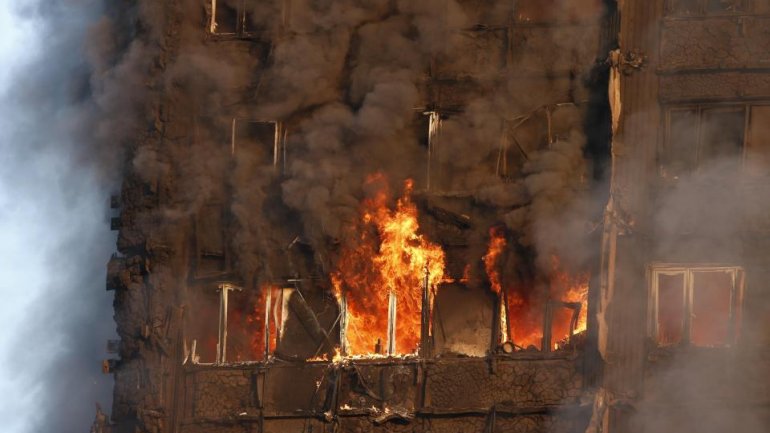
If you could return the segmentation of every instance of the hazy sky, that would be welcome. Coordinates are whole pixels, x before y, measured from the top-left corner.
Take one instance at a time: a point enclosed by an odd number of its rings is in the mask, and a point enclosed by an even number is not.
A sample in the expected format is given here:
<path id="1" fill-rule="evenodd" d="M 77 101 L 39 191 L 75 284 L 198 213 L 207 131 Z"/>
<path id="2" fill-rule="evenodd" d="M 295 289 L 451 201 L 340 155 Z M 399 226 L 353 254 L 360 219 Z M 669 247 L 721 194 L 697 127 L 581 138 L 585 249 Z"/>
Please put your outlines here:
<path id="1" fill-rule="evenodd" d="M 0 431 L 7 433 L 50 432 L 64 433 L 87 432 L 94 413 L 94 401 L 109 405 L 112 378 L 101 374 L 99 360 L 107 356 L 104 351 L 105 340 L 114 334 L 110 294 L 104 290 L 105 265 L 114 247 L 114 234 L 109 232 L 106 199 L 108 193 L 95 183 L 92 168 L 75 162 L 72 149 L 86 144 L 75 142 L 67 133 L 71 120 L 79 112 L 57 91 L 67 87 L 72 64 L 83 63 L 78 49 L 62 51 L 62 47 L 79 47 L 85 24 L 76 19 L 88 1 L 41 1 L 42 8 L 34 7 L 37 0 L 2 0 L 0 4 L 0 186 Z M 43 47 L 50 28 L 57 29 L 57 49 Z"/>

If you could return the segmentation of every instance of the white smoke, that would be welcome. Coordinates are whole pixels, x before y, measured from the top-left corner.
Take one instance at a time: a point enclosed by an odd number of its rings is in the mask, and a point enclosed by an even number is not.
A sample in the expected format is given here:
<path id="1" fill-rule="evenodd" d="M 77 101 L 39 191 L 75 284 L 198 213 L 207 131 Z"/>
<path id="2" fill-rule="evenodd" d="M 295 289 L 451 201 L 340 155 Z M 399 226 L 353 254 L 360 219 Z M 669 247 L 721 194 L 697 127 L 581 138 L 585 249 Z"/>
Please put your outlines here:
<path id="1" fill-rule="evenodd" d="M 94 414 L 94 401 L 109 407 L 112 378 L 101 374 L 100 365 L 106 340 L 114 335 L 110 306 L 112 296 L 104 290 L 105 263 L 114 247 L 114 237 L 110 232 L 106 211 L 108 194 L 94 164 L 87 161 L 86 143 L 77 139 L 84 118 L 82 81 L 84 32 L 97 8 L 91 0 L 39 2 L 28 0 L 0 3 L 0 132 L 0 300 L 0 424 L 3 432 L 86 432 Z"/>

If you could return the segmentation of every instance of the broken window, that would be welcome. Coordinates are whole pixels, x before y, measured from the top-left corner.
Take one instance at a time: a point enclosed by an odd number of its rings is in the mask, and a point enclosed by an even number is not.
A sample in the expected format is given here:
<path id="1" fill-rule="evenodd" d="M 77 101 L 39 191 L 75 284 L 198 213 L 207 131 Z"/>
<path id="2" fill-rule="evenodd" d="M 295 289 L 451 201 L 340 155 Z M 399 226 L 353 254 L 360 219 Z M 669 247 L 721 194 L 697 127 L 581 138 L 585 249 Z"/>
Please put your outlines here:
<path id="1" fill-rule="evenodd" d="M 509 120 L 504 122 L 504 129 L 496 163 L 496 174 L 505 179 L 514 177 L 519 174 L 521 168 L 533 153 L 547 145 L 548 139 L 548 124 L 545 110 L 536 110 L 530 114 Z"/>
<path id="2" fill-rule="evenodd" d="M 724 347 L 734 343 L 739 331 L 743 286 L 743 269 L 736 267 L 697 267 L 655 266 L 652 272 L 650 334 L 660 346 L 690 345 L 700 347 Z"/>
<path id="3" fill-rule="evenodd" d="M 581 128 L 582 116 L 580 111 L 573 103 L 563 103 L 540 107 L 526 115 L 507 120 L 503 123 L 503 132 L 496 162 L 496 174 L 505 179 L 517 176 L 524 163 L 529 160 L 529 156 L 535 152 L 561 140 L 569 140 L 573 130 Z"/>
<path id="4" fill-rule="evenodd" d="M 586 316 L 581 302 L 576 302 L 554 301 L 547 301 L 545 313 L 543 333 L 543 342 L 541 346 L 543 351 L 550 351 L 554 349 L 561 349 L 569 346 L 572 338 L 575 334 L 584 330 L 578 328 L 581 315 Z"/>
<path id="5" fill-rule="evenodd" d="M 770 129 L 767 125 L 770 120 L 770 105 L 711 105 L 709 106 L 691 106 L 670 108 L 667 113 L 666 141 L 660 155 L 661 173 L 664 177 L 676 178 L 716 163 L 723 165 L 728 172 L 733 172 L 743 165 L 745 173 L 754 174 L 767 174 L 770 151 L 767 137 Z"/>

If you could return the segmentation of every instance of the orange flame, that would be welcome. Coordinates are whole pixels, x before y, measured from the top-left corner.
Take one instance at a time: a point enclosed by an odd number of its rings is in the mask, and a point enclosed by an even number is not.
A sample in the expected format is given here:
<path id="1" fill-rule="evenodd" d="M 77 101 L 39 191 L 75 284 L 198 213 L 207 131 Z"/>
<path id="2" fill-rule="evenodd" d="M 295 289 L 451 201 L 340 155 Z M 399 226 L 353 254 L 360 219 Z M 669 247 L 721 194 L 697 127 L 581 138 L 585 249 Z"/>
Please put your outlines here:
<path id="1" fill-rule="evenodd" d="M 575 334 L 585 331 L 587 328 L 587 320 L 588 292 L 590 275 L 586 272 L 575 275 L 571 275 L 564 270 L 558 257 L 553 255 L 551 258 L 552 265 L 551 290 L 552 298 L 558 300 L 565 302 L 578 303 L 581 305 L 579 316 L 574 331 Z M 563 340 L 569 337 L 571 314 L 562 314 L 554 316 L 554 321 L 552 325 L 553 341 L 558 343 L 559 340 Z"/>
<path id="2" fill-rule="evenodd" d="M 490 239 L 488 249 L 486 254 L 483 258 L 485 270 L 486 272 L 493 292 L 499 295 L 502 291 L 502 288 L 498 262 L 506 246 L 507 242 L 503 230 L 497 227 L 490 228 Z"/>
<path id="3" fill-rule="evenodd" d="M 275 294 L 281 289 L 277 286 L 269 285 L 262 285 L 258 298 L 252 309 L 251 313 L 247 317 L 247 322 L 252 329 L 250 345 L 252 354 L 254 360 L 265 360 L 265 330 L 266 308 L 269 308 L 266 304 L 268 292 L 270 293 L 272 301 L 276 299 Z M 277 343 L 277 329 L 275 321 L 271 317 L 267 319 L 270 327 L 270 333 L 269 352 L 271 353 L 275 350 Z"/>
<path id="4" fill-rule="evenodd" d="M 487 252 L 483 258 L 484 266 L 490 285 L 491 290 L 496 294 L 501 301 L 498 305 L 499 329 L 500 338 L 499 343 L 507 342 L 509 339 L 509 319 L 507 316 L 507 310 L 502 300 L 505 299 L 502 288 L 502 282 L 499 268 L 502 255 L 506 247 L 507 243 L 503 229 L 500 227 L 492 227 L 489 231 L 490 239 Z"/>
<path id="5" fill-rule="evenodd" d="M 543 329 L 543 316 L 547 299 L 558 301 L 574 303 L 580 303 L 581 307 L 577 322 L 573 334 L 579 334 L 587 329 L 587 307 L 589 280 L 590 275 L 586 272 L 575 274 L 568 273 L 562 266 L 560 259 L 556 256 L 551 256 L 551 270 L 548 286 L 548 296 L 538 296 L 538 291 L 528 287 L 511 287 L 508 291 L 508 303 L 514 343 L 522 347 L 534 346 L 538 348 L 542 345 Z M 564 308 L 557 308 L 554 312 L 551 325 L 551 340 L 554 346 L 550 349 L 558 349 L 558 345 L 568 339 L 570 335 L 570 323 L 572 319 L 572 310 Z"/>
<path id="6" fill-rule="evenodd" d="M 345 296 L 347 307 L 347 355 L 373 354 L 378 343 L 382 353 L 387 341 L 388 311 L 389 297 L 392 292 L 397 299 L 396 354 L 405 354 L 414 352 L 419 344 L 420 334 L 421 305 L 423 280 L 427 269 L 429 286 L 433 288 L 444 278 L 444 253 L 440 246 L 430 242 L 418 233 L 417 209 L 411 198 L 413 184 L 411 180 L 406 181 L 403 195 L 392 210 L 388 207 L 388 193 L 383 175 L 377 174 L 367 179 L 367 184 L 379 187 L 373 197 L 365 200 L 362 207 L 360 234 L 355 246 L 343 249 L 335 271 L 331 277 L 336 296 Z"/>

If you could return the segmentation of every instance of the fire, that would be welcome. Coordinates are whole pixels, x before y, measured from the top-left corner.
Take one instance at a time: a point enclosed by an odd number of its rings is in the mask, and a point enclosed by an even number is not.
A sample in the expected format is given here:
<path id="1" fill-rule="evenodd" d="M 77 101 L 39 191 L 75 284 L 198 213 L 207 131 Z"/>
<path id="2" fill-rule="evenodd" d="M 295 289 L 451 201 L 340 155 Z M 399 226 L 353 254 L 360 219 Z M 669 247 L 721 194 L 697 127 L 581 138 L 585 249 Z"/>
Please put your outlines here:
<path id="1" fill-rule="evenodd" d="M 587 330 L 587 314 L 589 279 L 590 275 L 586 272 L 575 275 L 571 275 L 564 270 L 558 257 L 553 255 L 551 258 L 552 265 L 551 292 L 553 298 L 564 302 L 581 303 L 580 313 L 573 333 L 579 333 Z M 569 321 L 560 320 L 553 323 L 553 335 L 559 338 L 569 335 Z"/>
<path id="2" fill-rule="evenodd" d="M 538 348 L 542 345 L 543 331 L 543 321 L 546 302 L 550 300 L 570 303 L 579 303 L 581 308 L 573 334 L 581 333 L 587 329 L 587 313 L 589 276 L 587 272 L 573 274 L 565 270 L 557 256 L 551 256 L 551 271 L 549 275 L 546 296 L 538 295 L 541 291 L 534 289 L 532 285 L 521 285 L 508 287 L 507 292 L 509 313 L 512 326 L 513 342 L 517 345 L 524 348 L 534 346 Z M 558 349 L 558 345 L 569 338 L 573 310 L 562 307 L 557 303 L 552 316 L 551 331 L 553 349 Z"/>
<path id="3" fill-rule="evenodd" d="M 277 329 L 275 320 L 271 320 L 266 311 L 267 307 L 266 303 L 268 294 L 272 295 L 270 300 L 274 300 L 278 297 L 274 296 L 281 290 L 278 286 L 268 285 L 263 285 L 260 290 L 260 293 L 255 304 L 254 304 L 251 312 L 247 317 L 247 322 L 252 329 L 250 345 L 252 354 L 254 360 L 265 360 L 265 321 L 268 320 L 270 336 L 269 349 L 271 353 L 275 350 L 277 343 Z"/>
<path id="4" fill-rule="evenodd" d="M 331 279 L 337 296 L 344 296 L 347 306 L 346 355 L 383 353 L 387 344 L 389 304 L 392 293 L 395 298 L 397 307 L 395 354 L 405 354 L 414 352 L 419 344 L 423 279 L 427 270 L 429 287 L 434 288 L 444 277 L 444 253 L 440 246 L 429 241 L 418 233 L 417 209 L 411 198 L 413 184 L 411 180 L 406 180 L 403 195 L 397 200 L 394 210 L 388 206 L 389 195 L 382 175 L 369 176 L 368 185 L 377 187 L 377 192 L 362 204 L 361 220 L 355 245 L 343 249 Z"/>
<path id="5" fill-rule="evenodd" d="M 504 304 L 505 296 L 503 292 L 501 276 L 499 271 L 501 258 L 507 245 L 504 230 L 500 227 L 492 227 L 489 232 L 490 238 L 487 252 L 483 258 L 485 270 L 489 281 L 491 290 L 497 295 L 500 301 L 498 307 L 500 344 L 509 341 L 509 330 L 507 310 Z"/>
<path id="6" fill-rule="evenodd" d="M 490 228 L 490 240 L 487 252 L 483 259 L 484 261 L 484 266 L 493 292 L 497 294 L 502 294 L 502 287 L 499 269 L 499 265 L 500 257 L 504 251 L 507 243 L 503 230 L 497 227 Z"/>

